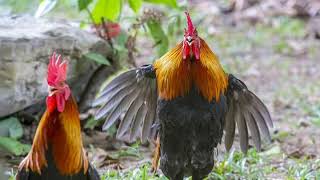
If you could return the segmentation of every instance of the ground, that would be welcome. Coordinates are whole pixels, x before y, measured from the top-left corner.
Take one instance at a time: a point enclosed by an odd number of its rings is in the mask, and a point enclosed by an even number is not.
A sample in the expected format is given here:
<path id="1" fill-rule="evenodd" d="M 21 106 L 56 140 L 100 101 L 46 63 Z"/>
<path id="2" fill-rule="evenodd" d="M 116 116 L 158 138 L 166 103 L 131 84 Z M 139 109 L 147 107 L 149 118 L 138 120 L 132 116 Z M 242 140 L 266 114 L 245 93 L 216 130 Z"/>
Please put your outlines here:
<path id="1" fill-rule="evenodd" d="M 218 14 L 214 9 L 210 2 L 204 1 L 194 6 L 191 10 L 191 14 L 195 14 L 195 20 L 200 35 L 212 48 L 219 57 L 227 72 L 232 73 L 244 81 L 250 89 L 258 95 L 270 110 L 274 125 L 272 131 L 272 142 L 265 142 L 261 153 L 251 149 L 246 156 L 240 152 L 237 143 L 231 152 L 226 153 L 223 146 L 219 147 L 216 165 L 208 179 L 320 179 L 320 80 L 320 71 L 319 55 L 320 41 L 315 34 L 311 19 L 287 16 L 271 16 L 265 17 L 261 20 L 243 19 L 235 14 Z M 92 162 L 98 167 L 103 179 L 167 179 L 159 172 L 154 175 L 150 172 L 150 161 L 152 148 L 148 148 L 137 144 L 125 145 L 110 138 L 105 142 L 105 134 L 100 132 L 90 132 L 86 137 L 85 144 L 93 144 L 87 148 Z M 97 144 L 96 138 L 101 138 L 101 142 Z M 202 9 L 211 9 L 206 12 Z M 149 52 L 142 52 L 143 55 Z M 109 151 L 104 149 L 114 149 Z"/>

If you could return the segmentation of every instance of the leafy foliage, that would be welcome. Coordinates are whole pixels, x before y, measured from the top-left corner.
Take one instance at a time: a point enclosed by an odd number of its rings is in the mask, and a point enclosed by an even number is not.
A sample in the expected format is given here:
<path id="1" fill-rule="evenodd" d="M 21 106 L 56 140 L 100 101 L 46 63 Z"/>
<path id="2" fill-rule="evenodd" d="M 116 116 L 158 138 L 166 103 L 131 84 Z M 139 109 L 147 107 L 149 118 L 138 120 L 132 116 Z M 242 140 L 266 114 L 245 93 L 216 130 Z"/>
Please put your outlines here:
<path id="1" fill-rule="evenodd" d="M 3 151 L 10 154 L 17 155 L 25 155 L 30 149 L 30 145 L 23 144 L 18 141 L 17 139 L 21 138 L 23 135 L 23 128 L 18 119 L 14 117 L 10 117 L 8 118 L 0 121 L 0 151 Z"/>
<path id="2" fill-rule="evenodd" d="M 144 0 L 147 2 L 159 4 L 163 4 L 173 8 L 178 8 L 178 5 L 176 0 Z"/>
<path id="3" fill-rule="evenodd" d="M 120 22 L 121 18 L 120 14 L 122 13 L 123 6 L 127 3 L 130 8 L 137 14 L 138 14 L 143 4 L 144 3 L 161 4 L 174 9 L 173 13 L 174 12 L 180 9 L 176 0 L 95 0 L 97 1 L 89 0 L 76 0 L 78 12 L 85 10 L 91 22 L 98 28 L 104 22 Z M 157 49 L 157 57 L 161 56 L 168 50 L 169 44 L 169 40 L 168 36 L 173 36 L 173 32 L 178 28 L 174 26 L 179 25 L 181 20 L 179 16 L 175 16 L 169 23 L 167 32 L 165 31 L 161 22 L 157 20 L 149 21 L 146 24 L 148 31 L 154 42 L 154 45 Z M 37 12 L 35 14 L 39 17 L 44 15 L 48 13 L 61 4 L 72 5 L 70 2 L 66 4 L 65 0 L 58 1 L 56 0 L 42 0 L 39 5 Z M 101 57 L 94 55 L 90 54 L 88 59 L 94 60 L 102 64 L 104 64 Z M 116 44 L 115 47 L 123 50 L 126 45 L 125 43 L 121 43 L 120 46 Z M 86 21 L 82 21 L 80 26 L 85 28 L 84 23 Z M 143 27 L 145 26 L 143 23 Z"/>
<path id="4" fill-rule="evenodd" d="M 23 128 L 18 119 L 14 117 L 10 117 L 6 119 L 0 121 L 0 136 L 14 138 L 12 139 L 17 139 L 22 137 L 23 135 Z"/>
<path id="5" fill-rule="evenodd" d="M 78 0 L 78 7 L 79 11 L 81 11 L 87 8 L 88 6 L 92 1 L 93 0 Z"/>
<path id="6" fill-rule="evenodd" d="M 101 23 L 102 18 L 104 18 L 111 21 L 116 21 L 120 14 L 121 8 L 121 0 L 98 0 L 98 1 L 93 10 L 92 14 L 94 22 L 95 23 Z"/>
<path id="7" fill-rule="evenodd" d="M 136 13 L 139 11 L 142 5 L 142 0 L 128 0 L 129 5 L 132 10 Z"/>
<path id="8" fill-rule="evenodd" d="M 142 158 L 140 151 L 140 146 L 139 142 L 137 142 L 125 149 L 123 149 L 119 151 L 116 153 L 116 157 L 115 158 L 119 159 L 121 157 L 126 157 L 130 156 L 140 158 Z"/>
<path id="9" fill-rule="evenodd" d="M 13 138 L 5 137 L 0 137 L 0 149 L 1 149 L 7 152 L 17 156 L 24 155 L 28 153 L 30 151 L 31 147 L 30 145 L 24 144 L 21 143 Z"/>
<path id="10" fill-rule="evenodd" d="M 160 22 L 153 21 L 149 21 L 147 24 L 148 27 L 151 35 L 158 49 L 158 55 L 159 57 L 166 53 L 168 50 L 168 45 L 169 45 L 168 41 L 168 37 L 165 33 L 161 26 Z"/>
<path id="11" fill-rule="evenodd" d="M 123 172 L 115 170 L 107 170 L 101 178 L 103 180 L 116 180 L 120 179 L 125 180 L 139 179 L 140 180 L 167 180 L 167 178 L 163 175 L 156 175 L 149 172 L 151 165 L 149 164 L 145 164 L 140 167 L 133 169 L 127 172 Z"/>

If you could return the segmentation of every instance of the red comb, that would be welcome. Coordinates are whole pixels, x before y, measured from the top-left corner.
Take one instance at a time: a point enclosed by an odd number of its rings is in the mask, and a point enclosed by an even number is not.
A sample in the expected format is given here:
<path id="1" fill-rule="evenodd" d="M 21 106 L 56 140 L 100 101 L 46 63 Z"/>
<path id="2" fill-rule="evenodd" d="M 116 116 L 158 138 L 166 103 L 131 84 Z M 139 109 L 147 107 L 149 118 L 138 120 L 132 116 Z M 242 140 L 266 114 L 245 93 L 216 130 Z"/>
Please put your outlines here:
<path id="1" fill-rule="evenodd" d="M 187 18 L 187 22 L 188 28 L 187 26 L 188 32 L 189 33 L 193 33 L 194 29 L 194 27 L 192 21 L 188 12 L 186 11 L 185 13 Z"/>
<path id="2" fill-rule="evenodd" d="M 51 57 L 50 60 L 48 67 L 47 81 L 49 86 L 55 86 L 62 82 L 63 82 L 66 80 L 67 72 L 67 63 L 64 59 L 62 62 L 61 55 L 57 54 L 54 52 Z"/>

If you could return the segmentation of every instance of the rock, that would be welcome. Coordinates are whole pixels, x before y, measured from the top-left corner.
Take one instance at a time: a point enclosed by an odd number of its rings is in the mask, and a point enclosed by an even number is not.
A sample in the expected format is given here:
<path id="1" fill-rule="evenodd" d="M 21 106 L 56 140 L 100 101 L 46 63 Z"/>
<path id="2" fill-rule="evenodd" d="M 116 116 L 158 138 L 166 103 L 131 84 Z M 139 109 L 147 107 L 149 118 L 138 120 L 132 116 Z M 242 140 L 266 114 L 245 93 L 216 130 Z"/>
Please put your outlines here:
<path id="1" fill-rule="evenodd" d="M 309 35 L 315 37 L 316 39 L 320 39 L 320 17 L 315 17 L 311 19 L 308 22 L 308 27 L 307 25 L 308 33 Z"/>
<path id="2" fill-rule="evenodd" d="M 39 102 L 43 102 L 47 94 L 46 73 L 47 65 L 49 58 L 53 51 L 60 53 L 69 60 L 68 82 L 71 86 L 74 96 L 77 98 L 81 97 L 91 76 L 100 65 L 86 59 L 82 56 L 89 52 L 96 52 L 108 57 L 112 56 L 112 51 L 108 43 L 94 35 L 73 26 L 69 23 L 65 21 L 42 19 L 36 19 L 30 16 L 17 16 L 13 17 L 4 17 L 0 18 L 0 118 L 23 109 Z"/>

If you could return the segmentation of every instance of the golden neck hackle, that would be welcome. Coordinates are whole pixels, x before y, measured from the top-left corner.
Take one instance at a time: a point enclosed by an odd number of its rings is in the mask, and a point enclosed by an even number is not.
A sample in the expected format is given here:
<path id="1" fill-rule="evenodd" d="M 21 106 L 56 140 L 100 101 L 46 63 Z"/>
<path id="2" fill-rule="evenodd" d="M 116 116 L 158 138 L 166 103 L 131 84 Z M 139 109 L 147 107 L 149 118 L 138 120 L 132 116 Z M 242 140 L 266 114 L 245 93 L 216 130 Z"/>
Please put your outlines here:
<path id="1" fill-rule="evenodd" d="M 25 168 L 34 172 L 41 174 L 42 168 L 47 166 L 46 153 L 52 153 L 55 165 L 59 171 L 63 175 L 70 175 L 78 173 L 82 169 L 86 172 L 88 168 L 88 161 L 84 152 L 82 143 L 80 123 L 79 114 L 76 103 L 71 96 L 66 102 L 64 111 L 61 113 L 55 111 L 51 113 L 47 110 L 44 114 L 41 119 L 35 135 L 33 144 L 31 150 L 25 159 L 20 164 L 19 168 Z"/>
<path id="2" fill-rule="evenodd" d="M 222 68 L 217 57 L 211 50 L 204 40 L 201 39 L 200 54 L 200 60 L 196 61 L 188 59 L 183 60 L 182 55 L 182 43 L 179 44 L 160 58 L 154 62 L 154 67 L 156 71 L 159 97 L 166 100 L 171 100 L 177 97 L 186 95 L 191 89 L 193 85 L 198 89 L 202 96 L 208 100 L 209 102 L 213 100 L 214 97 L 217 102 L 222 92 L 223 94 L 227 86 L 227 77 Z"/>

